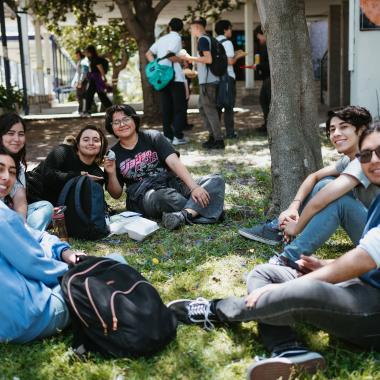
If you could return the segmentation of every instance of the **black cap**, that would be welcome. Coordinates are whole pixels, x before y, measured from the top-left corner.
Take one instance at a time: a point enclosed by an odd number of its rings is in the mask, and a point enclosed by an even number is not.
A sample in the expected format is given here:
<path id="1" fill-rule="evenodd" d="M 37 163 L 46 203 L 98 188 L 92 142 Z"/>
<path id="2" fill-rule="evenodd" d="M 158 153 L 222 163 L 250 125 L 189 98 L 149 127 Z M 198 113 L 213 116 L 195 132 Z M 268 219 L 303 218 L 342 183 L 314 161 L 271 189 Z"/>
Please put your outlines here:
<path id="1" fill-rule="evenodd" d="M 191 22 L 191 26 L 193 24 L 197 24 L 201 25 L 205 28 L 207 24 L 207 22 L 205 18 L 201 17 L 196 17 L 198 18 L 194 18 Z"/>

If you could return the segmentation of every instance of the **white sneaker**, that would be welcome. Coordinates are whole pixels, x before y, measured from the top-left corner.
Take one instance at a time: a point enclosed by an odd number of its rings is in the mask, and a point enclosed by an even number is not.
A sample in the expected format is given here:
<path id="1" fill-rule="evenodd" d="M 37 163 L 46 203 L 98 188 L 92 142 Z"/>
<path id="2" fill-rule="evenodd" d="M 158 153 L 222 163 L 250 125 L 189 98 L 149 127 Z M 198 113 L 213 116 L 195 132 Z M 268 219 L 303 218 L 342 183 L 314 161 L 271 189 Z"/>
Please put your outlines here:
<path id="1" fill-rule="evenodd" d="M 189 139 L 185 137 L 181 138 L 178 138 L 174 137 L 173 140 L 172 144 L 175 145 L 183 145 L 189 143 Z"/>
<path id="2" fill-rule="evenodd" d="M 279 379 L 284 380 L 288 380 L 296 371 L 311 374 L 313 374 L 319 370 L 325 369 L 326 365 L 324 358 L 318 353 L 305 350 L 286 351 L 275 357 L 264 359 L 256 357 L 255 359 L 255 363 L 248 368 L 247 376 L 248 380 L 275 380 Z"/>

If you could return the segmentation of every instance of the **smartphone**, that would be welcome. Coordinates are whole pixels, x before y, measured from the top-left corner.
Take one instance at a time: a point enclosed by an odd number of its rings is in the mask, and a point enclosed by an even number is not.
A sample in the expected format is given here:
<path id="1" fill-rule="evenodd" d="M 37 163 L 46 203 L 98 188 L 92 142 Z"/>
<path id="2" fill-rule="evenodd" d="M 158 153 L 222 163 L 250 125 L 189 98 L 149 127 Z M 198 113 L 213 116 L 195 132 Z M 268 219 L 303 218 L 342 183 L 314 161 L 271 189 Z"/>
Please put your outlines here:
<path id="1" fill-rule="evenodd" d="M 301 267 L 294 261 L 284 256 L 277 253 L 278 252 L 273 251 L 275 254 L 280 260 L 284 265 L 292 268 L 298 271 L 303 274 L 306 274 L 311 272 L 312 271 L 306 268 L 302 267 Z"/>

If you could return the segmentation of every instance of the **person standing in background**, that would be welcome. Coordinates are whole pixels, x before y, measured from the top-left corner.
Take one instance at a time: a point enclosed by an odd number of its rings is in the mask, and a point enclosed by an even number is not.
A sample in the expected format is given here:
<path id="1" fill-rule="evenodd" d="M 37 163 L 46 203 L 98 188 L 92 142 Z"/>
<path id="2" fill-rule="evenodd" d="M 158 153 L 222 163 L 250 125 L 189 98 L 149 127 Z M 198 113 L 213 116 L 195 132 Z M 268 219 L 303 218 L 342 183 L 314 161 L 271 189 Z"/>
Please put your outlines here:
<path id="1" fill-rule="evenodd" d="M 236 77 L 233 66 L 237 60 L 245 56 L 247 54 L 243 51 L 239 50 L 235 52 L 233 44 L 230 40 L 232 36 L 232 23 L 228 20 L 221 20 L 216 23 L 215 27 L 215 31 L 217 35 L 216 39 L 222 44 L 225 50 L 228 60 L 227 75 L 228 73 L 228 82 L 230 91 L 230 95 L 233 99 L 230 106 L 224 106 L 224 124 L 226 131 L 226 139 L 233 139 L 238 138 L 234 128 L 234 113 L 233 109 L 235 104 L 236 94 L 236 83 L 235 79 Z M 219 109 L 219 113 L 221 116 L 222 109 Z"/>
<path id="2" fill-rule="evenodd" d="M 266 41 L 266 37 L 263 32 L 260 24 L 254 29 L 254 38 L 255 42 L 258 42 L 260 58 L 260 62 L 256 66 L 256 71 L 260 76 L 262 80 L 262 85 L 260 93 L 260 103 L 264 116 L 264 123 L 262 127 L 265 131 L 267 127 L 267 121 L 269 113 L 271 100 L 271 88 L 270 69 Z"/>
<path id="3" fill-rule="evenodd" d="M 155 55 L 158 59 L 164 57 L 169 53 L 174 53 L 174 56 L 160 61 L 160 64 L 169 66 L 172 65 L 174 70 L 174 79 L 164 88 L 160 92 L 164 136 L 174 145 L 180 145 L 188 143 L 190 141 L 184 136 L 183 131 L 186 125 L 186 115 L 187 109 L 186 96 L 185 77 L 180 64 L 181 59 L 176 56 L 182 48 L 182 41 L 179 33 L 183 28 L 183 22 L 178 18 L 172 18 L 168 25 L 169 32 L 157 40 L 149 49 L 146 53 L 146 57 L 149 62 L 153 61 Z"/>
<path id="4" fill-rule="evenodd" d="M 85 99 L 87 86 L 88 82 L 87 77 L 89 70 L 89 61 L 85 56 L 79 48 L 75 52 L 76 68 L 76 72 L 72 82 L 72 87 L 76 88 L 76 94 L 78 102 L 78 112 L 82 117 L 84 107 L 83 107 Z"/>

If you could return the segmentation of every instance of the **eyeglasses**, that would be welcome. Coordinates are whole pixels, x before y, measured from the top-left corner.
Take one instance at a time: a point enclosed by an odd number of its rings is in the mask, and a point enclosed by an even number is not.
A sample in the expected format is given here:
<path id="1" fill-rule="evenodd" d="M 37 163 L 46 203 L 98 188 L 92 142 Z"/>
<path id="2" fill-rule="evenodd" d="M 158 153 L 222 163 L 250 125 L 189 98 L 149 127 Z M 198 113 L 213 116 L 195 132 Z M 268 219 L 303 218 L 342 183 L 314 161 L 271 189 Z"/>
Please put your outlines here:
<path id="1" fill-rule="evenodd" d="M 356 156 L 362 164 L 369 163 L 372 159 L 373 153 L 374 151 L 376 155 L 380 160 L 380 146 L 378 146 L 378 147 L 372 150 L 367 149 L 360 152 L 356 154 Z"/>
<path id="2" fill-rule="evenodd" d="M 133 118 L 131 117 L 125 117 L 119 120 L 116 120 L 112 122 L 112 125 L 116 127 L 121 127 L 119 126 L 124 125 L 130 122 Z"/>

